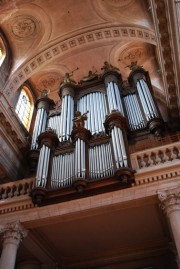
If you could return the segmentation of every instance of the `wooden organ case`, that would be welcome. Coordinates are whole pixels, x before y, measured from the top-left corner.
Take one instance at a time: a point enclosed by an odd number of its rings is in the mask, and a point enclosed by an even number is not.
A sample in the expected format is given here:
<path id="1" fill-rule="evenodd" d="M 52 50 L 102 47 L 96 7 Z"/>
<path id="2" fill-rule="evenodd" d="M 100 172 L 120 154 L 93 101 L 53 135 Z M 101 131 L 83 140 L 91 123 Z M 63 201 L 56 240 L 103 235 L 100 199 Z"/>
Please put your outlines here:
<path id="1" fill-rule="evenodd" d="M 37 112 L 29 155 L 30 163 L 32 170 L 36 170 L 35 183 L 31 194 L 34 204 L 43 205 L 105 192 L 123 188 L 131 187 L 134 182 L 134 171 L 131 166 L 128 148 L 128 134 L 145 130 L 150 132 L 159 137 L 163 129 L 163 123 L 157 106 L 153 97 L 151 84 L 148 73 L 141 67 L 134 65 L 127 81 L 123 82 L 119 70 L 105 61 L 103 68 L 103 74 L 99 75 L 90 71 L 88 76 L 83 79 L 77 84 L 67 76 L 64 80 L 60 87 L 59 94 L 61 101 L 61 108 L 57 110 L 53 101 L 45 94 L 38 98 L 36 104 Z"/>

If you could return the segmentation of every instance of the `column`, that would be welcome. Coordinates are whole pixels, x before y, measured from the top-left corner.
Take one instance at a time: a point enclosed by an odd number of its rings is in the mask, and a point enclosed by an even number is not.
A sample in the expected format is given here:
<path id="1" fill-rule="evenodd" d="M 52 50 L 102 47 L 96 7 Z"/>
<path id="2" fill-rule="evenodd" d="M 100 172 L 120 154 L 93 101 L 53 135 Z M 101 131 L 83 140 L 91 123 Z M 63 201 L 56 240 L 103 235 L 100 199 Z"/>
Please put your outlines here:
<path id="1" fill-rule="evenodd" d="M 0 260 L 0 268 L 5 269 L 13 269 L 15 268 L 16 256 L 19 245 L 23 238 L 27 236 L 27 232 L 20 223 L 21 222 L 17 221 L 12 223 L 7 224 L 4 228 L 2 228 L 0 232 L 3 233 L 3 248 Z"/>
<path id="2" fill-rule="evenodd" d="M 178 188 L 170 190 L 159 192 L 158 193 L 158 197 L 161 203 L 160 204 L 161 209 L 162 209 L 167 216 L 169 220 L 173 235 L 175 244 L 177 249 L 178 261 L 178 265 L 180 269 L 180 262 L 179 264 L 180 258 L 180 187 L 178 187 Z"/>

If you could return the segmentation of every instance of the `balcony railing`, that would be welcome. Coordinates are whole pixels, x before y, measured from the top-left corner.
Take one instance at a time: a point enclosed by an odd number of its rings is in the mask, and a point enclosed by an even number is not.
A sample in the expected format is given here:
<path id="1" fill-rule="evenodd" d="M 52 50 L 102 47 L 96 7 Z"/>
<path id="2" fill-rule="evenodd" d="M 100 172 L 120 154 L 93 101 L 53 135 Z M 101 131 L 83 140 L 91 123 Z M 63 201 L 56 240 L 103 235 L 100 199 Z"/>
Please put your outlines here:
<path id="1" fill-rule="evenodd" d="M 156 181 L 174 178 L 179 176 L 180 174 L 180 142 L 176 142 L 168 145 L 165 145 L 142 151 L 131 154 L 131 159 L 132 167 L 136 170 L 135 179 L 136 185 L 150 183 Z"/>
<path id="2" fill-rule="evenodd" d="M 0 200 L 2 200 L 15 197 L 22 196 L 28 196 L 33 188 L 34 180 L 33 178 L 28 178 L 30 179 L 25 179 L 14 182 L 7 183 L 0 186 Z"/>

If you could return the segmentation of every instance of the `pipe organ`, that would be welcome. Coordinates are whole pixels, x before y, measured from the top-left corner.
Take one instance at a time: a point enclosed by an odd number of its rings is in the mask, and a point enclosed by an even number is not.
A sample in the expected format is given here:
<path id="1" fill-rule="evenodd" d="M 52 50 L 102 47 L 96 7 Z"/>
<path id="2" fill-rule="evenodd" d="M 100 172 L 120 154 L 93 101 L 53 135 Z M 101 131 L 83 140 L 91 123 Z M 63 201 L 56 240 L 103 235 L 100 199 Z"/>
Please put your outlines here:
<path id="1" fill-rule="evenodd" d="M 147 76 L 147 72 L 142 68 L 138 67 L 132 70 L 129 77 L 129 86 L 123 86 L 121 76 L 114 67 L 110 65 L 105 67 L 102 76 L 94 76 L 76 85 L 70 78 L 61 84 L 59 94 L 62 102 L 61 111 L 52 107 L 53 101 L 48 98 L 48 96 L 38 98 L 36 106 L 37 108 L 37 113 L 32 140 L 31 150 L 35 149 L 39 149 L 39 155 L 36 174 L 35 190 L 41 188 L 55 190 L 63 188 L 75 186 L 78 188 L 80 183 L 80 189 L 90 183 L 105 179 L 116 178 L 121 181 L 130 184 L 134 181 L 128 151 L 127 132 L 131 133 L 143 130 L 150 131 L 158 136 L 162 128 L 162 121 L 157 107 L 152 95 L 150 81 Z"/>

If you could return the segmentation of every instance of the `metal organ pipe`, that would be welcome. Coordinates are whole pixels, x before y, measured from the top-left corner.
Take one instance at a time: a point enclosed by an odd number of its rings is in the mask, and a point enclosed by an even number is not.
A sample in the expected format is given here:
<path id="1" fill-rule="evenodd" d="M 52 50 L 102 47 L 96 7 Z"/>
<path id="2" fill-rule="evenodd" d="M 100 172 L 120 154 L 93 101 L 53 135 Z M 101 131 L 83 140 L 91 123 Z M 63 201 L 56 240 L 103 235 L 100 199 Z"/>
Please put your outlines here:
<path id="1" fill-rule="evenodd" d="M 145 92 L 148 98 L 154 113 L 154 116 L 159 117 L 157 109 L 151 94 L 148 86 L 145 80 L 142 79 L 141 82 L 145 89 Z"/>
<path id="2" fill-rule="evenodd" d="M 87 120 L 85 123 L 85 128 L 86 128 L 91 131 L 92 134 L 98 133 L 105 132 L 104 125 L 103 125 L 107 112 L 107 108 L 105 98 L 105 94 L 100 92 L 92 92 L 94 93 L 90 93 L 82 97 L 78 100 L 77 107 L 78 109 L 81 113 L 82 114 L 88 111 L 89 111 Z"/>
<path id="3" fill-rule="evenodd" d="M 109 143 L 104 143 L 106 144 L 103 144 L 92 146 L 89 148 L 89 175 L 91 180 L 95 180 L 103 177 L 107 177 L 112 175 L 113 173 L 113 168 L 112 155 L 110 145 Z"/>
<path id="4" fill-rule="evenodd" d="M 121 98 L 118 86 L 115 82 L 111 81 L 109 83 L 108 81 L 107 88 L 107 94 L 109 106 L 110 113 L 111 113 L 113 109 L 114 110 L 118 109 L 120 113 L 121 112 L 124 116 L 124 114 Z"/>
<path id="5" fill-rule="evenodd" d="M 62 99 L 62 107 L 61 116 L 59 132 L 58 137 L 59 135 L 60 142 L 67 140 L 70 140 L 70 136 L 73 126 L 74 108 L 74 99 L 72 96 L 68 95 L 64 95 Z"/>
<path id="6" fill-rule="evenodd" d="M 40 134 L 41 133 L 45 131 L 47 118 L 47 113 L 45 109 L 43 108 L 39 108 L 41 109 L 38 109 L 36 118 L 35 122 L 35 126 L 33 132 L 31 147 L 31 149 L 36 149 L 38 148 L 37 139 Z"/>
<path id="7" fill-rule="evenodd" d="M 127 159 L 127 155 L 125 147 L 124 139 L 123 137 L 122 130 L 119 128 L 115 126 L 114 127 L 111 132 L 112 139 L 112 143 L 113 147 L 115 160 L 116 166 L 118 169 L 122 167 L 126 167 L 128 166 Z"/>
<path id="8" fill-rule="evenodd" d="M 132 94 L 132 100 L 133 106 L 135 109 L 136 113 L 136 117 L 138 121 L 138 127 L 141 128 L 145 127 L 144 119 L 143 118 L 139 105 L 137 98 L 138 97 L 134 94 L 133 96 Z"/>
<path id="9" fill-rule="evenodd" d="M 70 153 L 60 154 L 59 155 L 53 157 L 52 167 L 51 182 L 51 186 L 53 189 L 57 188 L 66 187 L 72 185 L 74 180 L 74 152 L 68 152 Z"/>
<path id="10" fill-rule="evenodd" d="M 159 115 L 156 108 L 155 104 L 148 87 L 146 81 L 145 83 L 144 79 L 141 79 L 137 81 L 137 88 L 140 98 L 143 108 L 143 109 L 145 113 L 146 119 L 149 120 L 155 117 L 159 117 Z"/>
<path id="11" fill-rule="evenodd" d="M 139 129 L 145 127 L 144 121 L 139 105 L 137 100 L 137 96 L 135 94 L 131 94 L 124 97 L 124 103 L 126 108 L 128 119 L 130 126 L 131 130 L 134 130 Z"/>
<path id="12" fill-rule="evenodd" d="M 141 86 L 138 80 L 137 82 L 137 89 L 141 102 L 145 115 L 146 119 L 148 120 L 152 119 L 151 118 L 148 107 L 146 103 L 145 97 L 144 96 L 142 92 Z"/>
<path id="13" fill-rule="evenodd" d="M 36 176 L 36 184 L 35 182 L 36 187 L 43 187 L 45 188 L 47 183 L 48 169 L 49 165 L 50 149 L 50 148 L 44 145 L 43 145 L 40 151 L 39 159 L 38 164 Z"/>
<path id="14" fill-rule="evenodd" d="M 76 140 L 75 147 L 75 177 L 78 178 L 85 178 L 86 171 L 85 162 L 85 142 L 79 138 Z"/>

